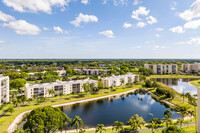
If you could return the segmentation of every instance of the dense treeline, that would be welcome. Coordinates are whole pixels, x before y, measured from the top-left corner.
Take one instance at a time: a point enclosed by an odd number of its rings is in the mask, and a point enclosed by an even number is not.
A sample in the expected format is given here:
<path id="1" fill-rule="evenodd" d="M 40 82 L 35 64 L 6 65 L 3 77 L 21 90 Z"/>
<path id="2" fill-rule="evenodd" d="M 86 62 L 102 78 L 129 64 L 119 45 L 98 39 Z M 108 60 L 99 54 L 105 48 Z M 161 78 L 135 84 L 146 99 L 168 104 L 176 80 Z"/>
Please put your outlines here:
<path id="1" fill-rule="evenodd" d="M 135 66 L 139 67 L 144 65 L 145 63 L 152 64 L 159 64 L 157 63 L 165 64 L 169 64 L 173 63 L 179 65 L 181 65 L 181 63 L 187 63 L 200 62 L 200 60 L 195 59 L 191 60 L 187 59 L 148 59 L 75 59 L 46 59 L 42 60 L 36 59 L 17 59 L 15 60 L 0 60 L 0 69 L 12 69 L 10 68 L 22 69 L 23 67 L 42 66 L 58 66 L 63 67 L 61 66 L 66 65 L 80 67 L 97 67 L 102 65 L 100 64 L 104 64 L 106 66 L 113 65 L 111 66 L 126 65 L 127 67 L 131 66 Z"/>

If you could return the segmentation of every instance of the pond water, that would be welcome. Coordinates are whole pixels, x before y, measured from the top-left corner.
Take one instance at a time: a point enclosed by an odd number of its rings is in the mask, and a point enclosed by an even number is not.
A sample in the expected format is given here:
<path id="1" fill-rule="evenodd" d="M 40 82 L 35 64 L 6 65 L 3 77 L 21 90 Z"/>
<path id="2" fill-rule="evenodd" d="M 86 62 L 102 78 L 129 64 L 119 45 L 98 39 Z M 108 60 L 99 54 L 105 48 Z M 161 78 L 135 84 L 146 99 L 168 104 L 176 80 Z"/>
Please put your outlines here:
<path id="1" fill-rule="evenodd" d="M 180 79 L 164 78 L 155 78 L 157 79 L 153 79 L 159 82 L 161 82 L 173 88 L 175 88 L 173 89 L 180 93 L 184 93 L 189 92 L 193 95 L 196 95 L 197 93 L 197 88 L 189 84 L 190 81 L 196 80 L 198 79 L 190 79 L 192 78 L 188 79 Z"/>
<path id="2" fill-rule="evenodd" d="M 165 116 L 163 114 L 167 107 L 168 106 L 161 104 L 161 103 L 154 100 L 151 96 L 151 95 L 147 94 L 143 91 L 139 91 L 139 92 L 133 94 L 123 95 L 120 97 L 115 97 L 94 101 L 78 104 L 67 106 L 62 107 L 63 112 L 67 114 L 70 118 L 72 118 L 76 115 L 80 116 L 82 119 L 84 123 L 84 127 L 94 127 L 98 124 L 103 124 L 106 126 L 111 126 L 114 122 L 115 121 L 122 121 L 125 125 L 126 121 L 128 121 L 130 117 L 135 115 L 136 114 L 137 114 L 143 117 L 143 119 L 147 122 L 153 118 L 157 118 L 161 119 Z M 172 111 L 173 116 L 171 117 L 174 118 L 181 118 L 180 114 L 175 112 L 176 111 Z"/>

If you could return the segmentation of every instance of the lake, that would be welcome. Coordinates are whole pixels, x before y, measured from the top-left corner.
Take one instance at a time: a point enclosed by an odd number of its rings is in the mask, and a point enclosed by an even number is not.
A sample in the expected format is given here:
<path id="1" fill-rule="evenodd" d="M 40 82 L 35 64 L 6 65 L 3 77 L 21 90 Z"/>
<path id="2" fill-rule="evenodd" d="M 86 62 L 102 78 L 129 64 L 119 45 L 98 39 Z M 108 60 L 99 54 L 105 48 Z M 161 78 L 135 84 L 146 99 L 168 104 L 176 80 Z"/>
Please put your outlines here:
<path id="1" fill-rule="evenodd" d="M 161 82 L 171 87 L 176 91 L 180 93 L 184 93 L 189 92 L 193 95 L 197 94 L 197 88 L 189 84 L 188 82 L 195 80 L 198 80 L 196 79 L 191 79 L 193 78 L 187 79 L 189 78 L 185 79 L 181 79 L 165 78 L 156 78 L 153 80 L 160 82 Z"/>
<path id="2" fill-rule="evenodd" d="M 72 118 L 76 115 L 80 116 L 82 119 L 84 123 L 84 127 L 94 127 L 98 124 L 103 124 L 106 126 L 111 126 L 114 122 L 115 121 L 122 121 L 125 125 L 126 121 L 128 121 L 130 117 L 135 115 L 136 114 L 137 114 L 143 117 L 146 122 L 147 122 L 153 118 L 157 118 L 161 119 L 165 116 L 163 115 L 164 111 L 166 111 L 167 107 L 159 102 L 155 101 L 151 96 L 151 95 L 147 94 L 143 91 L 138 91 L 138 92 L 126 95 L 122 95 L 121 97 L 115 97 L 94 101 L 66 106 L 62 107 L 63 112 L 67 114 L 70 118 Z M 172 111 L 173 116 L 171 117 L 174 118 L 181 118 L 180 114 L 175 112 L 176 111 Z"/>

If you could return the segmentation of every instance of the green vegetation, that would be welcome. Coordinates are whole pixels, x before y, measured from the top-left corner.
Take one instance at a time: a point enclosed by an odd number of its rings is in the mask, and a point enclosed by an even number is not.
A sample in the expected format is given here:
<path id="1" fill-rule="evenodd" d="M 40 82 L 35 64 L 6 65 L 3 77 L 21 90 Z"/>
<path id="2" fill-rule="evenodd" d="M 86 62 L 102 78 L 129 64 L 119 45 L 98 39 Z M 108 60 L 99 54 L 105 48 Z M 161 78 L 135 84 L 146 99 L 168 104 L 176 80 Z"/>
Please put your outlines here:
<path id="1" fill-rule="evenodd" d="M 27 116 L 26 120 L 27 120 L 23 127 L 24 130 L 37 133 L 42 132 L 47 133 L 54 132 L 58 130 L 62 131 L 64 127 L 66 119 L 67 119 L 67 115 L 60 110 L 59 108 L 55 108 L 47 106 L 48 107 L 41 108 L 37 108 L 31 111 L 29 115 Z"/>
<path id="2" fill-rule="evenodd" d="M 200 87 L 200 81 L 198 80 L 194 80 L 196 81 L 191 81 L 190 84 L 197 87 Z"/>
<path id="3" fill-rule="evenodd" d="M 147 78 L 198 78 L 196 79 L 200 78 L 200 76 L 190 75 L 180 75 L 174 74 L 176 75 L 151 75 Z"/>

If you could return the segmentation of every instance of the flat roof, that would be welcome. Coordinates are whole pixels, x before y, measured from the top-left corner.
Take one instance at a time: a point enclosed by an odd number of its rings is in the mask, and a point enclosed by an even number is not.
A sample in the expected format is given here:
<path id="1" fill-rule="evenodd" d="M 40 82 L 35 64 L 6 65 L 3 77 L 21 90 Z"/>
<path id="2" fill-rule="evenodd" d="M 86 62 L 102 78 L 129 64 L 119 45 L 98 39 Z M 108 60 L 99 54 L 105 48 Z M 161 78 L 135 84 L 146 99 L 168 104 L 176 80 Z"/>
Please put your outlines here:
<path id="1" fill-rule="evenodd" d="M 28 83 L 24 86 L 28 87 L 35 88 L 39 87 L 37 88 L 41 87 L 45 87 L 49 86 L 50 88 L 50 86 L 61 85 L 69 84 L 78 83 L 85 83 L 87 82 L 94 83 L 98 81 L 90 79 L 85 79 L 83 80 L 79 80 L 65 81 L 61 81 L 49 83 L 34 84 L 28 84 Z"/>

